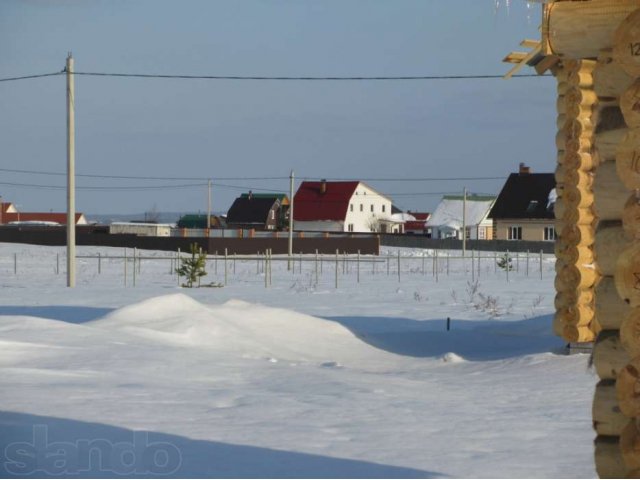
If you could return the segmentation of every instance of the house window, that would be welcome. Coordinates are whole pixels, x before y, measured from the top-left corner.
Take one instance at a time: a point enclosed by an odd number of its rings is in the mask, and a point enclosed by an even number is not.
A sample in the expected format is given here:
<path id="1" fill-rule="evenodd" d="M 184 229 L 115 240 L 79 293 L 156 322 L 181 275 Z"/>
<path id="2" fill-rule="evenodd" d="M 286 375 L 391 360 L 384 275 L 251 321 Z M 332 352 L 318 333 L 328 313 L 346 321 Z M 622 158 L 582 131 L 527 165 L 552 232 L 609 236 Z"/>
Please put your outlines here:
<path id="1" fill-rule="evenodd" d="M 349 232 L 353 232 L 354 231 L 354 227 L 353 223 L 349 223 L 351 224 L 348 224 L 348 230 Z"/>
<path id="2" fill-rule="evenodd" d="M 520 226 L 510 226 L 508 229 L 508 240 L 522 240 L 522 227 Z"/>
<path id="3" fill-rule="evenodd" d="M 556 231 L 554 227 L 545 227 L 544 230 L 544 240 L 547 241 L 553 241 L 557 239 L 557 235 Z"/>
<path id="4" fill-rule="evenodd" d="M 386 210 L 386 205 L 382 205 L 382 212 L 384 213 Z"/>
<path id="5" fill-rule="evenodd" d="M 374 212 L 374 206 L 372 203 L 370 206 L 370 211 L 373 212 Z"/>
<path id="6" fill-rule="evenodd" d="M 478 231 L 478 239 L 483 240 L 487 239 L 486 238 L 485 232 L 485 228 L 480 227 Z"/>
<path id="7" fill-rule="evenodd" d="M 275 211 L 273 210 L 271 210 L 271 220 L 275 220 Z"/>
<path id="8" fill-rule="evenodd" d="M 350 211 L 353 212 L 354 211 L 353 204 L 350 204 Z"/>
<path id="9" fill-rule="evenodd" d="M 466 227 L 465 230 L 465 237 L 466 239 L 470 239 L 471 237 L 471 229 L 470 227 Z"/>
<path id="10" fill-rule="evenodd" d="M 363 212 L 363 204 L 360 204 L 360 212 Z"/>

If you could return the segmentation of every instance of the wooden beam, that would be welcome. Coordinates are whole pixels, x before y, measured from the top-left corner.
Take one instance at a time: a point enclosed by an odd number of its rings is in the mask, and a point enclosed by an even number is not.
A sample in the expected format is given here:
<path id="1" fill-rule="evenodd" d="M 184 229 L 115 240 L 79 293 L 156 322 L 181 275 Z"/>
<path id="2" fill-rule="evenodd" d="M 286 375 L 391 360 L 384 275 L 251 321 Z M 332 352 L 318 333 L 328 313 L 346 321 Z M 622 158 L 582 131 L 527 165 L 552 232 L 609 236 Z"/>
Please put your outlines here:
<path id="1" fill-rule="evenodd" d="M 542 48 L 539 44 L 538 46 L 530 51 L 520 63 L 515 65 L 512 69 L 503 76 L 503 78 L 508 79 L 512 77 L 516 73 L 530 60 L 540 53 Z"/>
<path id="2" fill-rule="evenodd" d="M 507 63 L 518 64 L 520 63 L 526 58 L 527 54 L 526 52 L 521 52 L 513 51 L 515 52 L 510 52 L 507 56 L 506 55 L 502 61 L 502 62 Z"/>
<path id="3" fill-rule="evenodd" d="M 539 46 L 540 46 L 541 42 L 542 41 L 530 39 L 525 39 L 520 42 L 520 46 L 522 46 L 526 48 L 535 48 Z"/>

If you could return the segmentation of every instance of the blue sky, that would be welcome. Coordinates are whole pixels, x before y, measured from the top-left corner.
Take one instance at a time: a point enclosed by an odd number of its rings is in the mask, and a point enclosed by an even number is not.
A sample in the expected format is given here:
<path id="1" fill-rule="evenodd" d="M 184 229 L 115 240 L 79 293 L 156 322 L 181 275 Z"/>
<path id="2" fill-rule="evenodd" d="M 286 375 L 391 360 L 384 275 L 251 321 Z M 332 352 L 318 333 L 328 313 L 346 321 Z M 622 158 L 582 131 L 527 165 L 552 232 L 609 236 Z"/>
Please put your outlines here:
<path id="1" fill-rule="evenodd" d="M 78 179 L 78 186 L 155 186 L 214 182 L 214 189 L 214 211 L 226 210 L 243 189 L 288 190 L 288 180 L 261 180 L 265 177 L 286 177 L 293 168 L 298 178 L 407 178 L 508 176 L 523 161 L 536 172 L 552 172 L 555 167 L 555 81 L 551 78 L 384 82 L 268 82 L 80 77 L 76 77 L 76 153 L 78 174 L 92 174 L 203 178 L 202 182 Z M 77 71 L 213 75 L 360 76 L 503 74 L 509 67 L 500 60 L 524 38 L 539 38 L 540 6 L 517 0 L 496 9 L 494 0 L 234 0 L 223 1 L 173 0 L 3 0 L 0 4 L 0 78 L 62 70 L 68 50 L 73 52 Z M 64 172 L 66 159 L 65 77 L 58 76 L 0 84 L 0 168 Z M 89 213 L 132 213 L 152 209 L 184 212 L 206 210 L 206 187 L 120 191 L 78 191 L 77 209 Z M 460 192 L 464 186 L 477 193 L 498 193 L 503 181 L 369 182 L 377 190 L 390 194 L 402 209 L 433 211 L 441 192 Z M 0 196 L 26 210 L 64 210 L 65 190 L 0 185 Z M 64 177 L 0 172 L 1 182 L 64 186 Z M 257 177 L 253 180 L 215 180 L 230 177 Z"/>

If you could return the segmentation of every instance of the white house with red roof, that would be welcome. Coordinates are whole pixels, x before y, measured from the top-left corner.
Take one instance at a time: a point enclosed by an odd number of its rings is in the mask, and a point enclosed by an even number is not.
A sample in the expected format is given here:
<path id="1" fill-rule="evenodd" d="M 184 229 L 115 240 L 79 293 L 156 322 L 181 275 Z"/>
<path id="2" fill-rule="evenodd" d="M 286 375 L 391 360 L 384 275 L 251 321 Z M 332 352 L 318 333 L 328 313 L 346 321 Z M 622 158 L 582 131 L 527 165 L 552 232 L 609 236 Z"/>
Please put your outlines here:
<path id="1" fill-rule="evenodd" d="M 294 230 L 299 231 L 334 232 L 378 232 L 387 233 L 400 232 L 402 228 L 402 223 L 392 219 L 392 200 L 364 183 L 356 181 L 346 181 L 338 182 L 322 180 L 318 182 L 305 181 L 301 184 L 294 197 Z"/>

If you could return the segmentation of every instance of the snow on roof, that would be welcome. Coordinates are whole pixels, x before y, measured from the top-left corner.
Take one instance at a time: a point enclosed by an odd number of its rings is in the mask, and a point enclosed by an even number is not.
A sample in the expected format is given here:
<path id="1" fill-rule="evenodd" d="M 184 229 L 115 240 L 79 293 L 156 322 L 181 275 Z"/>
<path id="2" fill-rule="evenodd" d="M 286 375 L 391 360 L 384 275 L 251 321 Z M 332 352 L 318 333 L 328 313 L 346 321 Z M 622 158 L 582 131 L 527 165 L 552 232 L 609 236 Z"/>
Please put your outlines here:
<path id="1" fill-rule="evenodd" d="M 400 222 L 415 221 L 416 219 L 414 216 L 408 213 L 404 213 L 400 212 L 402 213 L 396 213 L 389 215 L 389 219 L 393 221 Z"/>
<path id="2" fill-rule="evenodd" d="M 454 196 L 446 196 L 442 200 L 426 223 L 428 227 L 446 226 L 452 228 L 458 229 L 462 227 L 463 219 L 463 197 Z M 478 196 L 468 195 L 466 202 L 466 225 L 478 225 L 485 219 L 495 200 L 495 197 L 485 196 Z"/>

